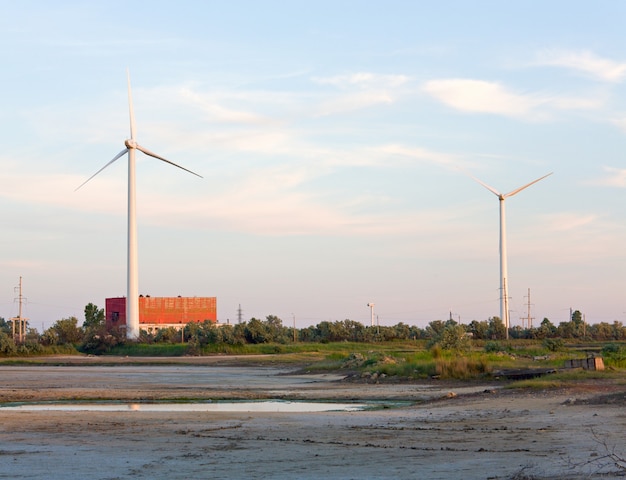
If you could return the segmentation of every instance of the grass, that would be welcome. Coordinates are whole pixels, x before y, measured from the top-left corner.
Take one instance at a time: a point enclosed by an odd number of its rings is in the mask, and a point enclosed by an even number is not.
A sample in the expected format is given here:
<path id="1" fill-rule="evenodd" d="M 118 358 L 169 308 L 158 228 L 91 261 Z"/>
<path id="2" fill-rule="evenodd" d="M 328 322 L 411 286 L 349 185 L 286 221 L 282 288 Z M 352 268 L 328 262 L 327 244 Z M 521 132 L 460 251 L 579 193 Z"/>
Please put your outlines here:
<path id="1" fill-rule="evenodd" d="M 563 370 L 537 378 L 515 381 L 506 386 L 506 388 L 516 388 L 536 390 L 561 388 L 594 380 L 612 380 L 618 382 L 625 382 L 624 370 L 604 370 L 600 371 L 577 369 L 570 370 Z"/>
<path id="2" fill-rule="evenodd" d="M 143 344 L 131 343 L 114 347 L 108 355 L 134 357 L 174 357 L 206 355 L 254 355 L 254 364 L 263 363 L 297 365 L 309 372 L 349 371 L 383 375 L 401 380 L 413 380 L 433 378 L 466 380 L 487 378 L 495 371 L 509 369 L 562 368 L 565 359 L 580 358 L 585 354 L 578 348 L 572 349 L 566 347 L 557 352 L 550 352 L 542 347 L 540 340 L 535 342 L 510 340 L 499 342 L 495 349 L 485 352 L 485 342 L 474 342 L 472 352 L 456 353 L 436 347 L 427 350 L 424 341 L 360 343 L 351 342 L 270 344 L 210 345 L 199 348 L 187 343 L 169 344 Z M 601 372 L 577 371 L 565 372 L 512 383 L 512 388 L 556 388 L 573 382 L 591 379 L 594 375 L 619 378 L 625 382 L 626 359 L 620 344 L 612 353 L 603 356 L 607 370 Z M 48 347 L 38 355 L 77 354 L 76 348 L 70 347 Z M 28 356 L 0 357 L 0 364 L 29 363 Z M 584 345 L 585 351 L 602 350 L 603 344 Z"/>

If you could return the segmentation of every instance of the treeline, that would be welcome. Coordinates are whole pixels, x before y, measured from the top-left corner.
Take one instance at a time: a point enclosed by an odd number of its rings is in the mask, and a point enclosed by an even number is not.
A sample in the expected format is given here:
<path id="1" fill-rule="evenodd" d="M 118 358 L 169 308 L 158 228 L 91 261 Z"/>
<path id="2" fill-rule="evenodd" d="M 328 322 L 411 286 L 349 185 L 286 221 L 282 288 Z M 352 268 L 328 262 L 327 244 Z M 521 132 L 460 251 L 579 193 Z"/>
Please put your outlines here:
<path id="1" fill-rule="evenodd" d="M 394 326 L 366 326 L 359 322 L 347 319 L 342 321 L 324 321 L 314 326 L 298 329 L 284 325 L 279 317 L 270 314 L 263 320 L 253 318 L 248 321 L 232 325 L 217 325 L 209 321 L 187 324 L 183 329 L 165 328 L 152 333 L 141 331 L 140 338 L 132 342 L 145 344 L 164 343 L 187 343 L 191 348 L 200 350 L 207 345 L 284 344 L 295 342 L 379 342 L 399 340 L 428 340 L 427 344 L 480 340 L 504 340 L 507 336 L 506 328 L 498 316 L 482 321 L 475 320 L 467 324 L 460 324 L 452 320 L 433 320 L 424 328 L 401 323 Z M 40 334 L 34 329 L 28 327 L 23 338 L 15 338 L 12 322 L 0 318 L 0 354 L 8 355 L 45 353 L 59 351 L 67 345 L 86 353 L 105 353 L 117 345 L 129 343 L 122 330 L 106 331 L 104 323 L 104 310 L 91 303 L 85 307 L 85 319 L 81 326 L 75 317 L 57 320 L 51 327 Z M 529 339 L 561 341 L 567 339 L 598 341 L 626 341 L 626 328 L 621 322 L 586 324 L 580 311 L 574 311 L 571 321 L 554 325 L 547 317 L 536 327 L 524 328 L 517 326 L 509 328 L 509 339 Z"/>

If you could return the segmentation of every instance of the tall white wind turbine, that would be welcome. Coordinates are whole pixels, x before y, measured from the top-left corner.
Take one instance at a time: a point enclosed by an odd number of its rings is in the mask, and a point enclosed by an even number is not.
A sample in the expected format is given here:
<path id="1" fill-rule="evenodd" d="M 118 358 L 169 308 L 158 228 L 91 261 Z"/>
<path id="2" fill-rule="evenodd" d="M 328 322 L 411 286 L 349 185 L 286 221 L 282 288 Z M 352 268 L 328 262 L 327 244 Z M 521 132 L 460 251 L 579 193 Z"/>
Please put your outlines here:
<path id="1" fill-rule="evenodd" d="M 473 177 L 472 178 L 487 189 L 497 196 L 499 200 L 500 226 L 500 290 L 500 317 L 504 324 L 506 329 L 506 337 L 508 340 L 510 323 L 508 300 L 508 282 L 507 259 L 506 225 L 505 202 L 506 199 L 513 196 L 532 185 L 551 175 L 552 172 L 506 194 L 500 193 L 492 187 Z"/>
<path id="2" fill-rule="evenodd" d="M 136 208 L 135 153 L 138 150 L 149 156 L 153 157 L 202 178 L 200 175 L 160 156 L 137 144 L 135 137 L 136 132 L 129 71 L 127 71 L 128 91 L 130 122 L 130 138 L 125 140 L 125 148 L 103 167 L 79 186 L 76 190 L 80 188 L 110 165 L 123 156 L 128 153 L 128 212 L 127 277 L 126 320 L 127 338 L 134 339 L 139 336 L 139 300 L 138 277 L 138 262 Z"/>

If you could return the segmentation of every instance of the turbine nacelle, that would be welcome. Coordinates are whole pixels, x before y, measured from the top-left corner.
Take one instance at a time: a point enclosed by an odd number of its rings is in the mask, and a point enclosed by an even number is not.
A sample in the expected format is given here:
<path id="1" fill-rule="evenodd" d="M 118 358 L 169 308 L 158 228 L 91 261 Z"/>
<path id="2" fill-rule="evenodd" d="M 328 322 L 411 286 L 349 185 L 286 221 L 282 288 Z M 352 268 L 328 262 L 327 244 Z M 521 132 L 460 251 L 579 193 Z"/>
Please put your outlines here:
<path id="1" fill-rule="evenodd" d="M 137 148 L 137 142 L 133 139 L 126 139 L 124 143 L 125 143 L 125 146 L 129 149 Z"/>

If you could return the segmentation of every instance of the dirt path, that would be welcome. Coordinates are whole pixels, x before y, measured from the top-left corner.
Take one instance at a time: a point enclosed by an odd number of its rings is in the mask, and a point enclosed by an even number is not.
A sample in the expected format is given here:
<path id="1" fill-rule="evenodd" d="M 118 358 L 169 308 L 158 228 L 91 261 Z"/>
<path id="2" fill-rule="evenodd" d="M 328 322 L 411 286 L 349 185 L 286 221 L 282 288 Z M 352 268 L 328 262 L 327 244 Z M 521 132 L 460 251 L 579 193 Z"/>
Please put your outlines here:
<path id="1" fill-rule="evenodd" d="M 467 386 L 445 384 L 375 385 L 341 382 L 336 375 L 321 376 L 289 375 L 289 368 L 274 366 L 236 366 L 211 362 L 192 365 L 0 366 L 0 398 L 1 402 L 88 398 L 114 398 L 122 400 L 252 398 L 330 399 L 350 401 L 382 400 L 392 407 L 372 411 L 308 413 L 149 412 L 19 411 L 0 408 L 0 479 L 178 479 L 203 478 L 290 479 L 332 478 L 337 479 L 473 479 L 592 478 L 604 471 L 617 471 L 614 466 L 602 470 L 598 463 L 610 447 L 626 457 L 626 388 L 601 381 L 565 391 L 543 393 L 503 390 L 492 384 Z M 409 405 L 394 407 L 397 400 L 410 401 Z"/>

